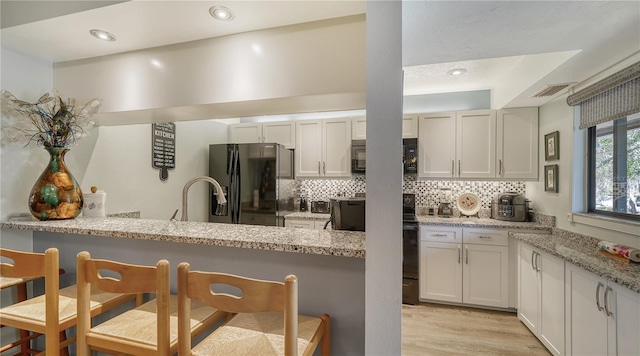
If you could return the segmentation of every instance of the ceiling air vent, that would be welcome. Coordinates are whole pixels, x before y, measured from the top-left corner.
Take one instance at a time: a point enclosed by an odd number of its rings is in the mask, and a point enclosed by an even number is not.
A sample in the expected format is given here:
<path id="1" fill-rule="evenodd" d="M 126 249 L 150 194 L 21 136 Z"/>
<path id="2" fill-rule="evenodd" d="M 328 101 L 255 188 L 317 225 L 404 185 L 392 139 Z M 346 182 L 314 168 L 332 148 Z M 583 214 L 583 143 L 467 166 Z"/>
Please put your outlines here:
<path id="1" fill-rule="evenodd" d="M 530 97 L 545 97 L 552 96 L 573 84 L 574 83 L 564 83 L 562 84 L 557 84 L 549 85 L 545 88 L 544 88 L 532 96 Z"/>

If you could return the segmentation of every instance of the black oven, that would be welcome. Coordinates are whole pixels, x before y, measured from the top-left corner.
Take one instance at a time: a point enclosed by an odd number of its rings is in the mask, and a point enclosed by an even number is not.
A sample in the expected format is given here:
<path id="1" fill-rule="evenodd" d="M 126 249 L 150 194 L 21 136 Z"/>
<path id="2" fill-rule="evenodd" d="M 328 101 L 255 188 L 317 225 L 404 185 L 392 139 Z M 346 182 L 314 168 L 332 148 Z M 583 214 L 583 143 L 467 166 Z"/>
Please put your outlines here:
<path id="1" fill-rule="evenodd" d="M 352 165 L 351 170 L 352 174 L 366 174 L 366 140 L 353 140 L 351 147 L 351 155 Z"/>

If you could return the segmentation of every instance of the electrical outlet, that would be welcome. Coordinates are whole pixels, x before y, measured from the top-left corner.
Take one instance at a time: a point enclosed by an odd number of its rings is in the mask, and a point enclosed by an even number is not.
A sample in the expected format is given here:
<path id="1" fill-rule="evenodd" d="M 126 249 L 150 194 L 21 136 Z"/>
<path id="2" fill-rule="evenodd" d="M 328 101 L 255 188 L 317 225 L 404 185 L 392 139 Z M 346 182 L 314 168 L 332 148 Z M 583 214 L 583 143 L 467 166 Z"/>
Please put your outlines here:
<path id="1" fill-rule="evenodd" d="M 573 214 L 571 213 L 567 213 L 567 221 L 571 223 L 573 223 Z"/>

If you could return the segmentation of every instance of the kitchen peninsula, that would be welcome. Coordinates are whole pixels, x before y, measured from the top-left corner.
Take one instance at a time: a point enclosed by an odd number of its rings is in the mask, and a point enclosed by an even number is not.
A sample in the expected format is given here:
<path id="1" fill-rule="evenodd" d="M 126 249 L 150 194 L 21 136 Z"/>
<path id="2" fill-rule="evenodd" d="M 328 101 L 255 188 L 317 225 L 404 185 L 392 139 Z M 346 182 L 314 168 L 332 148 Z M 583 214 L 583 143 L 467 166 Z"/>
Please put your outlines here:
<path id="1" fill-rule="evenodd" d="M 61 286 L 75 281 L 75 258 L 78 252 L 87 250 L 96 258 L 107 258 L 135 264 L 154 264 L 160 259 L 168 259 L 173 271 L 181 261 L 189 262 L 194 269 L 231 273 L 260 279 L 281 280 L 288 274 L 295 274 L 299 281 L 299 309 L 301 314 L 318 315 L 328 313 L 332 318 L 332 353 L 343 355 L 364 355 L 365 291 L 365 234 L 361 232 L 331 231 L 244 225 L 141 219 L 111 218 L 79 218 L 74 220 L 56 221 L 6 221 L 1 224 L 3 231 L 14 230 L 27 230 L 33 232 L 33 251 L 43 251 L 50 246 L 60 249 L 60 267 L 68 272 L 61 278 Z M 172 271 L 172 292 L 176 292 L 176 276 Z"/>

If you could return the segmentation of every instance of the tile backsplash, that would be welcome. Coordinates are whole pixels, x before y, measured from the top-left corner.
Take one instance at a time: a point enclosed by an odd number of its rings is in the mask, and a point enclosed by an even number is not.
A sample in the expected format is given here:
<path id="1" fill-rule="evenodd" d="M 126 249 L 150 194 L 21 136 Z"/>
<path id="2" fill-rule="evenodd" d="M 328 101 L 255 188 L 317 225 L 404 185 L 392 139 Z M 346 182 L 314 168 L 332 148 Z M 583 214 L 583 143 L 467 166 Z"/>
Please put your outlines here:
<path id="1" fill-rule="evenodd" d="M 491 200 L 495 194 L 511 191 L 525 195 L 525 183 L 520 181 L 454 181 L 420 180 L 413 176 L 405 176 L 403 182 L 403 193 L 411 193 L 416 194 L 416 207 L 436 207 L 440 200 L 440 188 L 450 188 L 452 200 L 463 193 L 469 192 L 474 193 L 480 197 L 482 202 L 482 208 L 489 209 Z M 366 191 L 366 181 L 364 175 L 355 175 L 350 179 L 297 179 L 295 195 L 306 197 L 311 201 L 318 200 L 327 200 L 331 198 L 340 196 L 353 197 L 357 193 Z"/>

